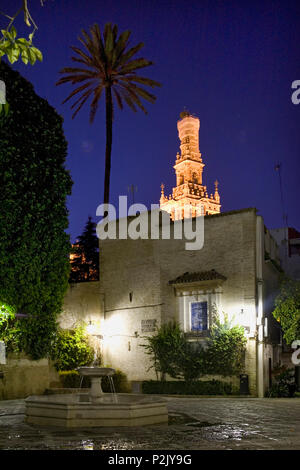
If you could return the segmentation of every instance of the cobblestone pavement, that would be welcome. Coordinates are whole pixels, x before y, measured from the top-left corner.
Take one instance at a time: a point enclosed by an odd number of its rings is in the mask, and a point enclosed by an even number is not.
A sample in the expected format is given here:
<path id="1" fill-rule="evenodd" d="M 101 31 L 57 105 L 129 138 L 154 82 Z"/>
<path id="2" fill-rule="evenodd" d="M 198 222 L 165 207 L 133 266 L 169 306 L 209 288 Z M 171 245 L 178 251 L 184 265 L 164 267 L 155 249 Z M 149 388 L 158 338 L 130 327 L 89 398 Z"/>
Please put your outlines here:
<path id="1" fill-rule="evenodd" d="M 24 423 L 24 415 L 25 409 L 24 400 L 12 400 L 0 401 L 0 449 L 5 450 L 13 449 L 42 450 L 145 450 L 231 450 L 239 449 L 248 450 L 290 449 L 300 450 L 300 399 L 214 398 L 203 398 L 187 397 L 183 398 L 167 397 L 169 413 L 169 424 L 143 427 L 113 428 L 88 428 L 73 430 L 54 427 L 38 427 Z"/>

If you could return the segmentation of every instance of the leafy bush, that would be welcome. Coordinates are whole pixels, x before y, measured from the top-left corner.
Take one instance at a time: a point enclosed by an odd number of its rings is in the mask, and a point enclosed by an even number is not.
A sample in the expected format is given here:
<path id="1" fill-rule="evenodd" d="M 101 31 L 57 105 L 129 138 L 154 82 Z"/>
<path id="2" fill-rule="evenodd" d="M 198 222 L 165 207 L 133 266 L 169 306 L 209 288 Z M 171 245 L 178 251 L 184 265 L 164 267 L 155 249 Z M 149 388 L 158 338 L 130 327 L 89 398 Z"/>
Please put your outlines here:
<path id="1" fill-rule="evenodd" d="M 181 372 L 178 363 L 178 359 L 181 354 L 186 344 L 184 333 L 180 330 L 180 326 L 174 321 L 163 325 L 157 329 L 156 335 L 149 337 L 145 337 L 148 343 L 142 345 L 146 350 L 146 354 L 151 355 L 152 365 L 149 369 L 154 368 L 157 376 L 161 373 L 161 380 L 165 380 L 166 373 L 167 374 L 174 378 L 179 377 Z"/>
<path id="2" fill-rule="evenodd" d="M 300 281 L 283 278 L 280 288 L 280 292 L 275 301 L 275 308 L 273 311 L 273 316 L 280 324 L 283 332 L 283 336 L 288 345 L 290 344 L 295 340 L 299 339 L 300 335 Z"/>
<path id="3" fill-rule="evenodd" d="M 216 374 L 224 376 L 238 376 L 242 371 L 244 367 L 245 350 L 246 344 L 246 339 L 244 335 L 244 328 L 237 326 L 232 326 L 225 316 L 225 321 L 223 324 L 217 320 L 211 329 L 211 334 L 208 340 L 208 347 L 205 352 L 204 365 L 206 374 Z"/>
<path id="4" fill-rule="evenodd" d="M 165 380 L 166 373 L 173 378 L 179 379 L 182 378 L 188 382 L 195 380 L 206 374 L 227 376 L 238 375 L 242 372 L 244 365 L 244 361 L 246 340 L 243 328 L 238 326 L 231 326 L 227 320 L 222 324 L 217 320 L 212 328 L 210 336 L 207 340 L 207 349 L 203 348 L 200 343 L 189 341 L 177 322 L 170 322 L 161 326 L 157 331 L 155 335 L 146 338 L 148 344 L 141 345 L 146 349 L 146 353 L 151 356 L 152 364 L 150 368 L 154 368 L 158 377 L 158 372 L 161 372 L 161 380 Z"/>
<path id="5" fill-rule="evenodd" d="M 16 320 L 14 310 L 10 307 L 6 305 L 0 305 L 0 340 L 4 341 L 6 348 L 6 352 L 21 352 L 21 340 L 22 332 L 20 326 L 20 321 Z"/>
<path id="6" fill-rule="evenodd" d="M 75 370 L 70 370 L 66 371 L 59 371 L 60 380 L 64 388 L 80 388 L 80 384 L 82 388 L 90 388 L 91 385 L 90 378 L 86 376 L 82 378 L 79 373 Z M 127 380 L 126 374 L 121 371 L 117 369 L 115 374 L 113 376 L 113 381 L 116 393 L 126 393 L 130 392 L 130 386 Z M 108 378 L 104 377 L 102 380 L 102 390 L 106 393 L 110 393 L 111 389 Z"/>
<path id="7" fill-rule="evenodd" d="M 184 336 L 184 343 L 180 352 L 177 356 L 176 359 L 177 366 L 179 371 L 178 376 L 179 378 L 183 378 L 186 382 L 190 382 L 199 378 L 204 373 L 205 361 L 205 351 L 199 343 L 195 342 L 189 342 Z"/>
<path id="8" fill-rule="evenodd" d="M 267 394 L 268 397 L 278 398 L 279 397 L 291 397 L 295 396 L 296 388 L 295 377 L 293 369 L 287 369 L 283 367 L 278 370 L 278 374 L 275 373 L 274 380 L 275 378 L 275 383 L 271 387 Z"/>
<path id="9" fill-rule="evenodd" d="M 64 389 L 65 388 L 79 388 L 80 386 L 81 378 L 77 370 L 68 370 L 66 371 L 59 371 L 59 375 L 60 381 Z M 81 384 L 83 388 L 87 384 Z"/>
<path id="10" fill-rule="evenodd" d="M 87 336 L 85 335 L 83 327 L 78 327 L 72 331 L 59 329 L 56 335 L 55 340 L 52 346 L 51 355 L 51 359 L 53 359 L 55 368 L 59 371 L 64 371 L 73 370 L 78 367 L 88 365 L 92 363 L 94 358 L 94 350 L 88 343 Z"/>
<path id="11" fill-rule="evenodd" d="M 116 393 L 128 393 L 131 391 L 131 387 L 127 379 L 127 375 L 125 373 L 118 369 L 116 369 L 116 373 L 112 376 L 115 389 Z M 104 377 L 102 380 L 102 388 L 104 392 L 111 392 L 111 388 L 110 386 L 108 377 Z"/>
<path id="12" fill-rule="evenodd" d="M 159 381 L 144 381 L 142 384 L 142 392 L 146 394 L 176 394 L 180 395 L 184 394 L 189 395 L 230 395 L 234 393 L 233 389 L 232 384 L 223 382 L 216 380 L 212 380 L 210 381 L 195 381 L 191 382 L 179 381 L 167 381 L 163 382 Z"/>

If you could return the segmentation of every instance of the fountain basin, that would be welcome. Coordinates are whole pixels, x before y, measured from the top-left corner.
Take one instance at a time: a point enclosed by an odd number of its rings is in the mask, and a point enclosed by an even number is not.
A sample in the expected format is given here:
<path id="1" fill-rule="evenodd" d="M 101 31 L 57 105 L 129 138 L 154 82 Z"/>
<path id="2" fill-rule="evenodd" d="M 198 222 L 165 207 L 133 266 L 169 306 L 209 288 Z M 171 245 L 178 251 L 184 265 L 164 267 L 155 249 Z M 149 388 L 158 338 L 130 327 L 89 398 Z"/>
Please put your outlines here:
<path id="1" fill-rule="evenodd" d="M 25 400 L 26 408 L 26 422 L 30 424 L 45 426 L 54 426 L 71 428 L 80 427 L 106 427 L 141 426 L 162 423 L 167 423 L 168 419 L 167 402 L 165 399 L 137 394 L 117 394 L 117 404 L 113 394 L 106 393 L 101 397 L 101 401 L 94 402 L 89 394 L 64 394 L 36 396 L 30 396 Z"/>
<path id="2" fill-rule="evenodd" d="M 94 402 L 101 402 L 102 400 L 103 392 L 101 384 L 102 378 L 108 376 L 110 381 L 115 373 L 115 369 L 104 367 L 105 368 L 100 367 L 90 366 L 83 366 L 76 369 L 81 376 L 87 376 L 90 378 L 91 382 L 90 396 Z"/>
<path id="3" fill-rule="evenodd" d="M 78 367 L 77 370 L 78 371 L 80 375 L 85 376 L 94 377 L 98 377 L 111 376 L 115 374 L 115 369 L 104 367 L 96 367 L 92 366 L 88 367 L 89 366 L 85 366 L 81 367 Z"/>

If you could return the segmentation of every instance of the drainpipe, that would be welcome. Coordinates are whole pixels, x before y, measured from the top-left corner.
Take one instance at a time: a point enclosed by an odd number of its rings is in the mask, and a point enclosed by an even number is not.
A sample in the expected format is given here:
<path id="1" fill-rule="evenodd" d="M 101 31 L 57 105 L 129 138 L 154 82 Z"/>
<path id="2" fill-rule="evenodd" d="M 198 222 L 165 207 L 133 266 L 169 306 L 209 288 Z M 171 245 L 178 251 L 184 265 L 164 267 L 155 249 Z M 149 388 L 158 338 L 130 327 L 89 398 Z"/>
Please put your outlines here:
<path id="1" fill-rule="evenodd" d="M 263 220 L 261 216 L 257 216 L 256 221 L 256 272 L 257 294 L 257 316 L 256 320 L 257 330 L 257 391 L 258 397 L 264 397 L 264 334 L 263 311 L 263 280 L 262 265 L 264 258 L 264 229 Z"/>

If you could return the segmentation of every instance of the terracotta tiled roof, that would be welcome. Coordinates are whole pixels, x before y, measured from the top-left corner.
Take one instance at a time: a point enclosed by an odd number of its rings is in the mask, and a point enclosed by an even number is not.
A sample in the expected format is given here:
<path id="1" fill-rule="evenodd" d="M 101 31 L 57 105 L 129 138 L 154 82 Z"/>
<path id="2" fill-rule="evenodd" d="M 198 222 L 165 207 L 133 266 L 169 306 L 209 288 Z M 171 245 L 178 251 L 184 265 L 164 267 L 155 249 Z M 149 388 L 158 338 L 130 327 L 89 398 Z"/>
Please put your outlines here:
<path id="1" fill-rule="evenodd" d="M 191 273 L 187 272 L 182 275 L 178 276 L 176 279 L 172 280 L 169 281 L 169 285 L 170 284 L 189 283 L 194 282 L 212 280 L 226 280 L 226 277 L 220 274 L 213 269 L 209 271 L 195 272 Z"/>

